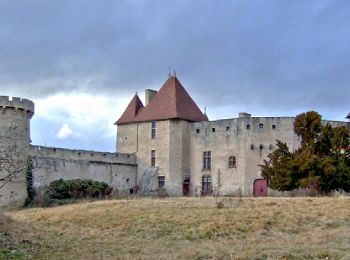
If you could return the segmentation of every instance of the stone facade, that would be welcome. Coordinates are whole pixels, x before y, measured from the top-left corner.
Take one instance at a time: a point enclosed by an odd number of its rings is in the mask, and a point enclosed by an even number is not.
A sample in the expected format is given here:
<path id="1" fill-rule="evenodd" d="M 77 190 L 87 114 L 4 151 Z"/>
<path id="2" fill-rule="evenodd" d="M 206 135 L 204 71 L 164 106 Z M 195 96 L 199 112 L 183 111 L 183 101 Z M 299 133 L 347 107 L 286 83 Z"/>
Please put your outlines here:
<path id="1" fill-rule="evenodd" d="M 154 121 L 156 128 L 155 138 L 151 138 L 152 122 L 147 122 L 124 124 L 118 126 L 117 137 L 117 143 L 118 151 L 124 153 L 132 153 L 136 155 L 138 168 L 137 173 L 138 184 L 140 184 L 142 177 L 146 173 L 153 169 L 155 174 L 151 176 L 152 190 L 157 193 L 159 177 L 164 175 L 165 179 L 164 191 L 170 196 L 180 196 L 184 194 L 185 182 L 189 182 L 189 188 L 188 195 L 201 195 L 203 191 L 203 176 L 210 176 L 211 194 L 220 195 L 234 195 L 253 196 L 253 182 L 260 177 L 260 166 L 267 157 L 276 147 L 276 140 L 280 140 L 286 143 L 291 151 L 299 148 L 300 140 L 293 130 L 294 117 L 251 117 L 248 113 L 243 113 L 237 118 L 213 121 L 191 122 L 179 119 Z M 203 152 L 210 152 L 210 167 L 206 170 L 203 164 Z M 329 123 L 334 126 L 349 125 L 347 122 L 323 121 L 324 124 Z M 151 150 L 155 150 L 155 166 L 151 165 Z M 229 165 L 230 158 L 234 157 L 234 165 Z"/>
<path id="2" fill-rule="evenodd" d="M 58 148 L 52 148 L 36 146 L 31 146 L 29 155 L 32 165 L 32 169 L 33 187 L 38 193 L 42 190 L 46 190 L 52 181 L 60 179 L 90 179 L 104 182 L 114 188 L 115 192 L 122 193 L 128 193 L 136 186 L 136 157 L 133 155 L 102 152 L 98 152 L 82 150 L 74 150 Z"/>
<path id="3" fill-rule="evenodd" d="M 22 99 L 15 97 L 11 99 L 6 96 L 0 96 L 0 206 L 19 207 L 23 205 L 27 197 L 26 176 L 29 151 L 30 141 L 30 119 L 34 112 L 34 103 L 26 99 Z"/>

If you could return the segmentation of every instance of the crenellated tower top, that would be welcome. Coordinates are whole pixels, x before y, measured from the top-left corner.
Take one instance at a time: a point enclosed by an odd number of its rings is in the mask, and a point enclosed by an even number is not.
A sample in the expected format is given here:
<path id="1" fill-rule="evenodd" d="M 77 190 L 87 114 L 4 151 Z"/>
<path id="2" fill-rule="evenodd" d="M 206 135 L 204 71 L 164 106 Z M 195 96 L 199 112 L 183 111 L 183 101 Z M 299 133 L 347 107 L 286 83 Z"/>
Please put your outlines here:
<path id="1" fill-rule="evenodd" d="M 11 98 L 8 96 L 0 96 L 0 108 L 2 109 L 7 108 L 11 108 L 26 111 L 30 116 L 31 117 L 34 113 L 34 103 L 30 100 L 22 98 L 17 97 L 13 97 Z"/>

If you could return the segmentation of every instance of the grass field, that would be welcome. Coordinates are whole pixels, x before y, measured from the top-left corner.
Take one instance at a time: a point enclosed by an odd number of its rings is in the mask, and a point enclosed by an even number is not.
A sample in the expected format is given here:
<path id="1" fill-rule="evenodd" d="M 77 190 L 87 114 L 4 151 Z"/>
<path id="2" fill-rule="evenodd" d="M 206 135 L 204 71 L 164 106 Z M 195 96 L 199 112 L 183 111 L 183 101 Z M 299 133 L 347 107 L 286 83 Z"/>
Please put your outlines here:
<path id="1" fill-rule="evenodd" d="M 38 208 L 7 213 L 3 218 L 0 240 L 3 248 L 0 256 L 27 259 L 231 259 L 350 259 L 350 198 L 263 198 L 259 199 L 247 198 L 168 198 L 161 199 L 111 200 L 77 204 L 45 209 Z M 7 239 L 3 239 L 6 232 Z"/>

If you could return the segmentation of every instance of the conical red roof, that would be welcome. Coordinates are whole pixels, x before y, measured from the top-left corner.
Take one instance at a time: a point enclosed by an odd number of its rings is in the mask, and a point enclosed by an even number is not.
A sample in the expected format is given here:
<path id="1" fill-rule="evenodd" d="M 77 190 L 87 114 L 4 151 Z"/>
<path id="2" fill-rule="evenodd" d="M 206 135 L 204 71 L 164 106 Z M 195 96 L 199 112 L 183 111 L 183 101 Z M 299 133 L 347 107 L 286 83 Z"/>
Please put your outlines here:
<path id="1" fill-rule="evenodd" d="M 120 124 L 132 122 L 135 118 L 140 109 L 144 107 L 141 100 L 139 98 L 137 94 L 135 94 L 135 95 L 128 105 L 126 109 L 122 115 L 116 123 L 116 124 Z"/>
<path id="2" fill-rule="evenodd" d="M 172 119 L 183 119 L 189 121 L 195 122 L 202 121 L 208 121 L 207 116 L 203 114 L 195 103 L 178 80 L 175 76 L 170 76 L 159 91 L 151 100 L 147 106 L 143 108 L 136 111 L 136 114 L 133 119 L 129 117 L 125 120 L 124 114 L 126 114 L 132 101 L 127 108 L 120 119 L 115 123 L 122 124 L 134 122 L 141 122 L 161 120 Z"/>

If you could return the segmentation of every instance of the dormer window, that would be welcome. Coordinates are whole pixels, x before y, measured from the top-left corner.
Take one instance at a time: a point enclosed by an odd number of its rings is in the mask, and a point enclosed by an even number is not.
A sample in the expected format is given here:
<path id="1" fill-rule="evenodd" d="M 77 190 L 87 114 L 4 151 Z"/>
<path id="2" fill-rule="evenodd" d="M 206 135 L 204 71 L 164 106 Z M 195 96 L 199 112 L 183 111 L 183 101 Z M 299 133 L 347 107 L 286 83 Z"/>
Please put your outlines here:
<path id="1" fill-rule="evenodd" d="M 154 121 L 152 122 L 151 123 L 151 138 L 154 139 L 156 138 L 156 122 Z"/>

